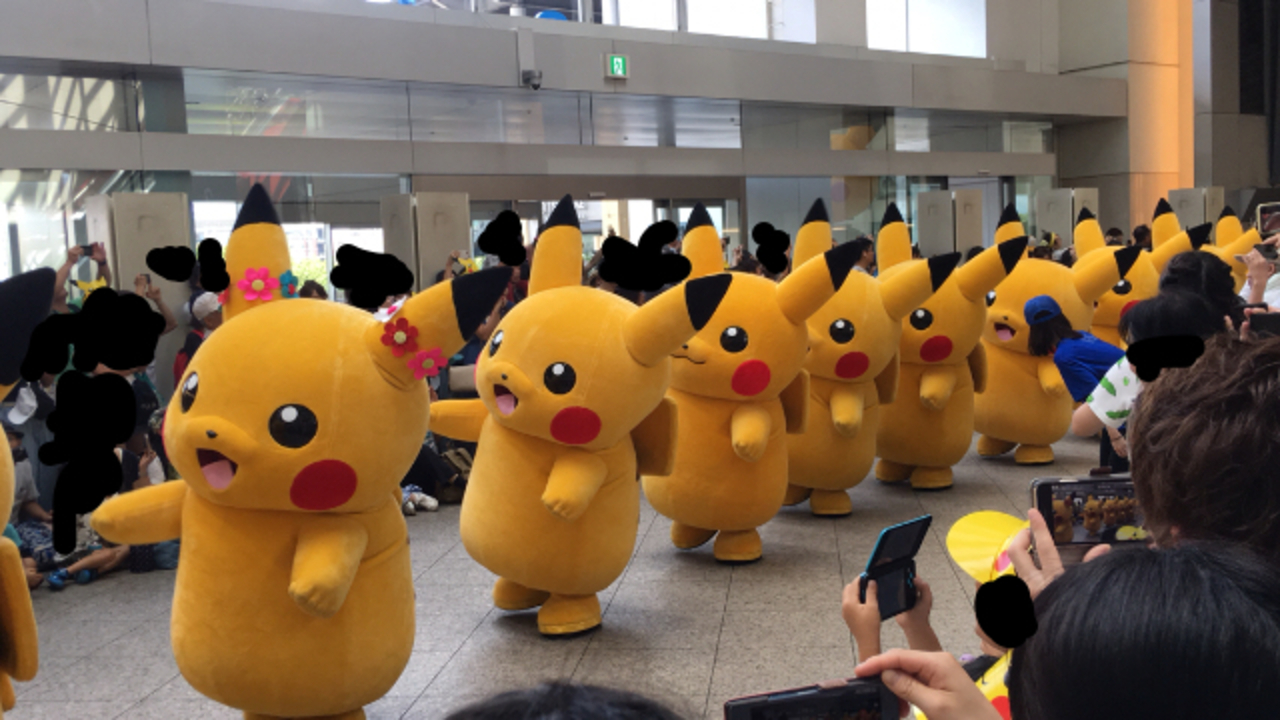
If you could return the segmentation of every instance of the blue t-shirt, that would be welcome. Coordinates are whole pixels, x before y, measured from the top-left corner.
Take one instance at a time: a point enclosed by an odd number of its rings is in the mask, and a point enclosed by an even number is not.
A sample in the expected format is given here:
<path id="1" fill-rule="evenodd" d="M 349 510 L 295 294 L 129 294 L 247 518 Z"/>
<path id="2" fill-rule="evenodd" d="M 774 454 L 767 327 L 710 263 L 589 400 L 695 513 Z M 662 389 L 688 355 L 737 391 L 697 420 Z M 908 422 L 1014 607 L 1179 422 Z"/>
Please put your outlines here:
<path id="1" fill-rule="evenodd" d="M 1118 362 L 1126 353 L 1119 348 L 1099 339 L 1087 332 L 1083 332 L 1079 339 L 1063 339 L 1058 345 L 1054 354 L 1054 360 L 1073 399 L 1078 402 L 1084 401 L 1097 386 L 1108 370 Z"/>

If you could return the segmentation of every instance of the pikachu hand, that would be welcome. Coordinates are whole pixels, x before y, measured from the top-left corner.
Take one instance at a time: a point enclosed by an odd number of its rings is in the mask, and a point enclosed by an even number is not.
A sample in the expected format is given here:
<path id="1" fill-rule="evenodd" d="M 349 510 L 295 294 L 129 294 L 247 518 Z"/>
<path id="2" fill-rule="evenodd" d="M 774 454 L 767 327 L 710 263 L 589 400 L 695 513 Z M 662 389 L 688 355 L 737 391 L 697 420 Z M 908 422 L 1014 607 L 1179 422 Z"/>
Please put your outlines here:
<path id="1" fill-rule="evenodd" d="M 590 497 L 582 497 L 582 493 L 567 492 L 563 488 L 558 492 L 549 489 L 542 495 L 542 502 L 551 513 L 564 520 L 571 522 L 575 521 L 584 514 L 589 504 Z"/>
<path id="2" fill-rule="evenodd" d="M 949 400 L 950 393 L 936 392 L 922 392 L 920 399 L 923 406 L 929 410 L 940 411 L 946 408 Z"/>
<path id="3" fill-rule="evenodd" d="M 749 462 L 755 462 L 761 459 L 764 454 L 767 447 L 767 437 L 761 437 L 759 438 L 735 438 L 733 441 L 733 448 L 736 454 L 742 459 Z"/>
<path id="4" fill-rule="evenodd" d="M 734 411 L 731 423 L 731 442 L 735 453 L 742 459 L 749 462 L 756 462 L 762 458 L 766 450 L 772 423 L 767 410 L 759 406 L 747 404 Z"/>
<path id="5" fill-rule="evenodd" d="M 566 521 L 573 522 L 583 515 L 598 491 L 608 477 L 608 468 L 604 461 L 592 453 L 578 450 L 567 451 L 555 460 L 541 499 L 551 513 Z"/>
<path id="6" fill-rule="evenodd" d="M 335 588 L 312 581 L 300 579 L 292 581 L 288 591 L 290 596 L 305 613 L 321 618 L 329 618 L 336 614 L 340 609 L 345 599 L 347 588 Z"/>

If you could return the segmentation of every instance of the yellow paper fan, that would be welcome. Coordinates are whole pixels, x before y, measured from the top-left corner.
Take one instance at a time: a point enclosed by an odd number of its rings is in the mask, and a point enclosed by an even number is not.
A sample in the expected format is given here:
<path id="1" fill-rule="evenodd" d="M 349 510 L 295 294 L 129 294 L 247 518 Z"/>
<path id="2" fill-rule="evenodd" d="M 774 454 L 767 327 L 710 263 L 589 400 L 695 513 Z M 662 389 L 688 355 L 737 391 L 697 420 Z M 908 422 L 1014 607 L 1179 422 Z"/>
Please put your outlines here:
<path id="1" fill-rule="evenodd" d="M 1014 535 L 1023 528 L 1030 527 L 1028 522 L 1004 513 L 992 511 L 979 511 L 965 516 L 955 522 L 947 534 L 946 543 L 948 551 L 955 562 L 979 582 L 988 582 L 1001 575 L 1012 573 L 1012 566 L 1007 557 L 1006 550 Z"/>

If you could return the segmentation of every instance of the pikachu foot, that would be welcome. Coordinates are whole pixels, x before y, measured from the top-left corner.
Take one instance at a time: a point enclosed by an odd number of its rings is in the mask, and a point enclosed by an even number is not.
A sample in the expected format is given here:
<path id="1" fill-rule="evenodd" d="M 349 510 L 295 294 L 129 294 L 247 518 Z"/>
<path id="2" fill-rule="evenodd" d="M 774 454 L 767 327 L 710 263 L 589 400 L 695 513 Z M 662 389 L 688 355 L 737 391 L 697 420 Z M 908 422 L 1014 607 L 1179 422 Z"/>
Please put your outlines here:
<path id="1" fill-rule="evenodd" d="M 810 497 L 811 489 L 794 485 L 788 485 L 783 502 L 783 506 L 793 506 L 802 502 Z"/>
<path id="2" fill-rule="evenodd" d="M 9 677 L 6 673 L 0 672 L 0 707 L 5 711 L 12 710 L 16 704 L 16 697 L 14 689 Z"/>
<path id="3" fill-rule="evenodd" d="M 493 597 L 495 606 L 502 610 L 515 611 L 530 609 L 544 604 L 550 596 L 549 592 L 531 589 L 504 578 L 499 578 L 496 582 L 493 589 Z"/>
<path id="4" fill-rule="evenodd" d="M 1054 462 L 1055 458 L 1054 452 L 1051 446 L 1023 445 L 1019 445 L 1015 453 L 1015 463 L 1022 465 L 1039 465 L 1050 464 Z"/>
<path id="5" fill-rule="evenodd" d="M 552 594 L 542 606 L 538 613 L 538 629 L 544 635 L 562 637 L 581 633 L 598 628 L 602 624 L 601 610 L 596 594 L 575 596 Z"/>
<path id="6" fill-rule="evenodd" d="M 913 489 L 924 490 L 940 490 L 949 488 L 953 486 L 953 470 L 949 467 L 941 468 L 917 467 L 911 474 L 910 481 Z"/>
<path id="7" fill-rule="evenodd" d="M 876 478 L 880 481 L 886 483 L 891 483 L 900 482 L 908 479 L 911 475 L 913 468 L 909 466 L 883 459 L 879 459 L 875 469 Z"/>
<path id="8" fill-rule="evenodd" d="M 313 716 L 305 720 L 366 720 L 366 715 L 363 709 L 358 709 L 334 715 L 318 716 Z M 286 720 L 288 719 L 244 711 L 244 720 Z"/>
<path id="9" fill-rule="evenodd" d="M 678 549 L 687 550 L 696 548 L 704 544 L 716 535 L 716 531 L 698 528 L 686 525 L 677 521 L 673 521 L 671 529 L 671 538 L 673 543 Z"/>
<path id="10" fill-rule="evenodd" d="M 992 457 L 1005 454 L 1014 449 L 1018 443 L 993 438 L 986 435 L 981 435 L 978 442 L 977 449 L 979 455 L 983 457 Z"/>
<path id="11" fill-rule="evenodd" d="M 721 531 L 717 537 L 714 546 L 714 555 L 717 560 L 724 563 L 739 564 L 754 562 L 760 560 L 762 556 L 762 544 L 760 536 L 755 529 L 744 531 Z"/>
<path id="12" fill-rule="evenodd" d="M 825 517 L 840 517 L 852 514 L 853 508 L 852 502 L 847 492 L 838 491 L 814 490 L 810 499 L 811 510 L 814 515 Z"/>

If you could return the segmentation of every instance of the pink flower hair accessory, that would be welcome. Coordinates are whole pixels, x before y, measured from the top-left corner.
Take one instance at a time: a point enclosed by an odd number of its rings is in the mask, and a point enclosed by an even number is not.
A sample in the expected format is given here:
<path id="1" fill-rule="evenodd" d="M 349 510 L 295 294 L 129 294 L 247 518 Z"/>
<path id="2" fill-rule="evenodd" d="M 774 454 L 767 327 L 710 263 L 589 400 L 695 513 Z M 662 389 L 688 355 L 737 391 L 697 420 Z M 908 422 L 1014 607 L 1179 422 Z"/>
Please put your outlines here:
<path id="1" fill-rule="evenodd" d="M 267 267 L 257 269 L 251 268 L 246 269 L 244 278 L 237 282 L 237 287 L 244 292 L 245 299 L 250 301 L 259 300 L 267 301 L 272 299 L 272 290 L 280 287 L 280 280 L 271 276 Z"/>
<path id="2" fill-rule="evenodd" d="M 416 339 L 418 335 L 418 329 L 410 324 L 406 318 L 401 317 L 384 325 L 384 333 L 381 338 L 382 343 L 390 348 L 394 356 L 398 358 L 403 356 L 407 352 L 411 353 L 417 351 Z"/>
<path id="3" fill-rule="evenodd" d="M 428 350 L 417 352 L 407 364 L 409 368 L 413 370 L 415 379 L 420 380 L 426 377 L 436 377 L 445 364 L 445 359 L 439 347 L 434 347 Z"/>

